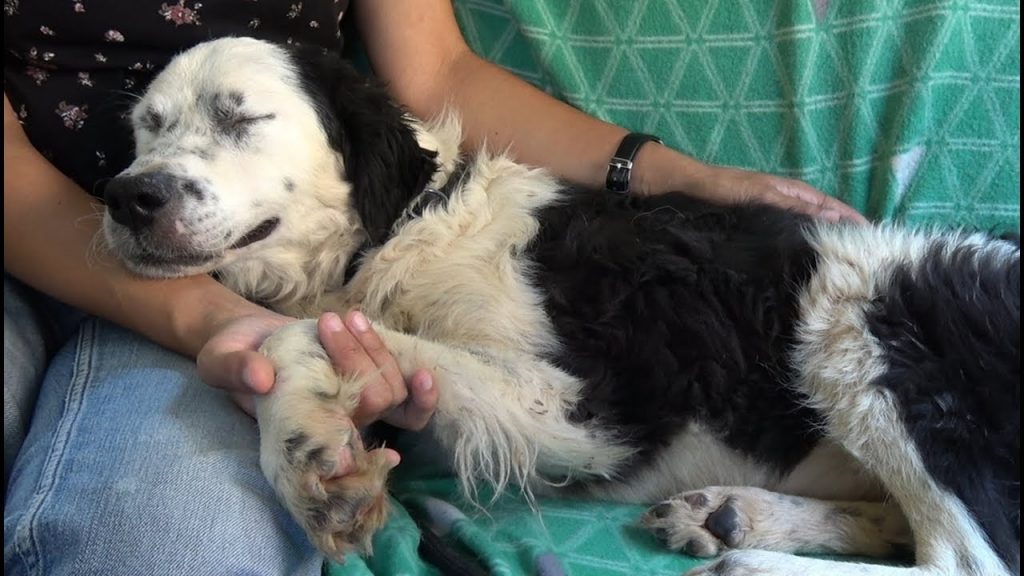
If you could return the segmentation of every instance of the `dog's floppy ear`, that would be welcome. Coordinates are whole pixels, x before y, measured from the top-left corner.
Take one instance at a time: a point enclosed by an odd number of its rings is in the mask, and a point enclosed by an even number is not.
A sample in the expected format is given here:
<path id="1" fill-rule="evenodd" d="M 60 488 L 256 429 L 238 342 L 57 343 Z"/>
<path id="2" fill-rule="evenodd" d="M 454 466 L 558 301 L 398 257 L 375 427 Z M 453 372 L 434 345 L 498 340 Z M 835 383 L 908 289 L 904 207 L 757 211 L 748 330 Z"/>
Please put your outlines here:
<path id="1" fill-rule="evenodd" d="M 341 153 L 345 165 L 346 177 L 353 187 L 353 205 L 359 215 L 372 243 L 378 244 L 386 240 L 392 226 L 412 199 L 422 191 L 438 168 L 435 152 L 420 148 L 404 110 L 392 101 L 382 86 L 360 74 L 338 55 L 300 48 L 291 51 L 305 89 L 312 99 L 332 147 Z"/>

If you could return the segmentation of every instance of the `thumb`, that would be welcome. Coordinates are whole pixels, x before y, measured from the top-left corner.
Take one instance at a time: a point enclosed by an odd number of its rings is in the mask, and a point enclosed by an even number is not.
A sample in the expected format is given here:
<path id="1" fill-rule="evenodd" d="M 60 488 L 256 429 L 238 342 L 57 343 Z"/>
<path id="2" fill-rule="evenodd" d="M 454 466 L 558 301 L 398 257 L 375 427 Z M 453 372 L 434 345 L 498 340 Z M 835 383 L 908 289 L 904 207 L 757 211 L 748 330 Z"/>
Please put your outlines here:
<path id="1" fill-rule="evenodd" d="M 255 351 L 246 349 L 223 350 L 214 344 L 203 349 L 196 360 L 200 376 L 208 385 L 230 391 L 254 394 L 267 394 L 274 384 L 275 374 L 273 364 L 263 355 Z"/>

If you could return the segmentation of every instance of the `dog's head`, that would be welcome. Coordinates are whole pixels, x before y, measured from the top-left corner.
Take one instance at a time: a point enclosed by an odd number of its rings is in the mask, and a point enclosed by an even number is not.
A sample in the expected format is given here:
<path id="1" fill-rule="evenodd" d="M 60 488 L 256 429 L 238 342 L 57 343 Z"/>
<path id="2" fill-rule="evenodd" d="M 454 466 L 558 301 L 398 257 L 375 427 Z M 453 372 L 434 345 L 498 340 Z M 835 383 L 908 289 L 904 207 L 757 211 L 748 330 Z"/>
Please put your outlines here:
<path id="1" fill-rule="evenodd" d="M 384 90 L 363 78 L 337 56 L 291 49 L 252 39 L 234 38 L 206 42 L 179 55 L 156 77 L 130 114 L 136 142 L 136 160 L 106 186 L 105 236 L 108 244 L 131 270 L 146 276 L 169 277 L 242 268 L 249 261 L 268 267 L 296 260 L 325 258 L 322 245 L 328 242 L 343 260 L 364 241 L 381 242 L 406 205 L 429 182 L 437 167 L 434 152 L 421 148 L 422 130 L 388 98 Z"/>

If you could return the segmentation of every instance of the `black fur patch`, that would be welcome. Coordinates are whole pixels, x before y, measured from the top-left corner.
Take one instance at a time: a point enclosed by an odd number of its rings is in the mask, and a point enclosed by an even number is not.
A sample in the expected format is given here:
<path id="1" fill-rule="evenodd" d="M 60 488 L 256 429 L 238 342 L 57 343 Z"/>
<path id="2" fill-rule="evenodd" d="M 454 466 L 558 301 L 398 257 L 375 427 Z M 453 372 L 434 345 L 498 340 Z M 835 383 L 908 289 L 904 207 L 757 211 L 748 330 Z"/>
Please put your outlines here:
<path id="1" fill-rule="evenodd" d="M 294 433 L 285 440 L 285 458 L 288 463 L 293 464 L 296 462 L 296 456 L 306 445 L 310 440 L 306 434 L 300 431 Z"/>
<path id="2" fill-rule="evenodd" d="M 592 191 L 572 192 L 567 202 L 541 212 L 542 228 L 531 250 L 536 266 L 535 286 L 546 292 L 546 307 L 563 348 L 552 361 L 587 382 L 576 419 L 598 418 L 622 431 L 636 448 L 640 465 L 694 421 L 700 423 L 729 446 L 783 472 L 793 467 L 812 449 L 819 437 L 816 413 L 805 407 L 787 384 L 791 374 L 788 357 L 797 309 L 797 292 L 815 269 L 816 255 L 800 231 L 805 218 L 765 206 L 719 208 L 677 195 L 639 199 Z"/>
<path id="3" fill-rule="evenodd" d="M 310 95 L 333 148 L 341 153 L 345 163 L 346 179 L 353 184 L 352 200 L 373 245 L 382 243 L 388 236 L 394 223 L 412 199 L 423 190 L 436 170 L 436 153 L 420 148 L 402 109 L 392 101 L 382 86 L 363 77 L 348 63 L 335 54 L 324 55 L 319 50 L 292 49 L 292 57 L 299 71 L 304 90 Z"/>
<path id="4" fill-rule="evenodd" d="M 1010 259 L 979 255 L 975 248 L 958 248 L 946 255 L 938 244 L 919 262 L 896 269 L 891 282 L 883 288 L 868 315 L 869 328 L 884 348 L 889 369 L 875 384 L 891 391 L 899 401 L 905 426 L 932 477 L 962 500 L 987 535 L 995 550 L 1011 569 L 1019 572 L 1020 480 L 1020 254 Z"/>
<path id="5" fill-rule="evenodd" d="M 164 117 L 151 107 L 144 112 L 141 124 L 144 129 L 154 134 L 159 133 L 162 129 L 164 125 Z"/>

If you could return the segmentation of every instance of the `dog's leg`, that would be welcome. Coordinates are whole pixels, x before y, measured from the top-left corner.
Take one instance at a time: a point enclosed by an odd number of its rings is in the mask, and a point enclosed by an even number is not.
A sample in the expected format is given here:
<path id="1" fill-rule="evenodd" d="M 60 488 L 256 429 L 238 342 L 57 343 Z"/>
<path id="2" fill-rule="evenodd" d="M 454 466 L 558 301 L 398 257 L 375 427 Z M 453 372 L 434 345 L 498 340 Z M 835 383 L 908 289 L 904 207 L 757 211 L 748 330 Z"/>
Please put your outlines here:
<path id="1" fill-rule="evenodd" d="M 776 552 L 748 550 L 729 552 L 718 560 L 691 572 L 688 576 L 743 576 L 754 574 L 765 576 L 805 576 L 809 574 L 891 576 L 1008 576 L 1011 572 L 995 553 L 979 527 L 960 500 L 937 485 L 928 474 L 911 440 L 902 429 L 897 410 L 890 398 L 881 391 L 847 382 L 841 385 L 828 386 L 830 393 L 813 397 L 826 416 L 830 434 L 877 476 L 891 493 L 894 503 L 903 510 L 912 533 L 916 560 L 913 568 L 868 565 L 797 557 Z M 728 533 L 730 514 L 727 510 L 719 520 L 724 527 L 716 530 Z"/>
<path id="2" fill-rule="evenodd" d="M 490 482 L 499 492 L 512 482 L 527 490 L 550 483 L 556 484 L 584 477 L 610 477 L 631 452 L 600 431 L 568 420 L 579 391 L 579 382 L 558 369 L 530 357 L 498 354 L 482 350 L 467 351 L 378 327 L 377 331 L 407 378 L 420 368 L 431 369 L 440 399 L 430 428 L 452 458 L 464 490 L 474 498 L 476 481 Z M 380 451 L 366 452 L 350 417 L 355 408 L 364 381 L 358 377 L 338 377 L 320 344 L 314 321 L 301 321 L 283 327 L 264 343 L 262 350 L 278 368 L 275 390 L 257 402 L 261 439 L 261 467 L 282 498 L 319 548 L 337 560 L 352 548 L 369 551 L 369 537 L 385 520 L 387 501 L 383 490 L 388 468 Z"/>
<path id="3" fill-rule="evenodd" d="M 877 478 L 904 514 L 913 535 L 915 567 L 903 568 L 836 563 L 763 551 L 735 551 L 694 573 L 704 575 L 862 574 L 881 575 L 1003 576 L 1019 573 L 1019 556 L 1007 548 L 1001 557 L 975 515 L 979 510 L 968 506 L 947 484 L 940 483 L 929 469 L 918 443 L 929 426 L 943 432 L 942 412 L 933 408 L 944 400 L 943 378 L 922 382 L 928 372 L 902 371 L 902 381 L 889 378 L 893 360 L 869 326 L 867 314 L 885 297 L 898 304 L 908 297 L 908 290 L 942 291 L 945 285 L 938 281 L 920 285 L 904 282 L 902 292 L 884 291 L 894 280 L 886 276 L 905 262 L 925 262 L 935 269 L 948 265 L 951 247 L 935 253 L 922 235 L 897 234 L 885 229 L 839 228 L 824 230 L 816 241 L 821 263 L 801 298 L 800 324 L 793 358 L 801 373 L 794 383 L 821 416 L 827 436 L 859 461 L 868 473 Z M 979 288 L 960 305 L 968 306 L 989 292 L 1002 295 L 1012 293 L 1013 284 L 1001 282 L 1015 270 L 1011 265 L 996 266 L 1016 256 L 995 245 L 981 261 L 981 248 L 969 246 L 959 257 L 971 256 L 968 283 Z M 1013 397 L 1002 379 L 993 384 L 983 379 L 972 384 L 981 392 Z M 948 460 L 969 459 L 968 445 L 948 445 Z M 970 334 L 970 324 L 946 326 L 937 333 Z M 923 347 L 912 329 L 905 334 L 910 346 Z M 905 421 L 907 415 L 915 415 L 915 436 L 909 433 Z M 984 472 L 966 468 L 962 472 L 965 480 Z M 977 271 L 982 264 L 999 272 L 988 276 Z M 971 417 L 970 405 L 965 407 L 952 418 Z M 1012 306 L 993 306 L 1012 317 Z M 1019 332 L 994 333 L 997 340 Z M 917 403 L 909 406 L 897 392 Z M 968 238 L 957 241 L 965 245 L 975 242 Z M 974 427 L 989 424 L 978 420 Z M 982 287 L 983 278 L 992 282 Z"/>
<path id="4" fill-rule="evenodd" d="M 869 365 L 879 357 L 864 349 L 865 354 L 841 368 L 826 362 L 812 362 L 801 384 L 811 403 L 816 406 L 824 418 L 829 436 L 840 444 L 878 478 L 905 515 L 912 532 L 917 570 L 923 574 L 974 576 L 999 576 L 1011 573 L 994 551 L 983 532 L 962 501 L 936 483 L 927 470 L 913 440 L 905 430 L 899 407 L 887 390 L 872 385 L 869 376 L 876 374 L 881 368 Z M 744 557 L 736 555 L 729 562 L 745 562 Z M 749 573 L 721 571 L 712 574 Z M 770 571 L 766 574 L 784 573 Z"/>
<path id="5" fill-rule="evenodd" d="M 959 572 L 938 571 L 920 567 L 904 567 L 833 561 L 790 555 L 786 553 L 757 550 L 731 551 L 712 562 L 687 572 L 684 576 L 941 576 L 960 576 Z"/>
<path id="6" fill-rule="evenodd" d="M 455 471 L 468 497 L 475 498 L 475 485 L 482 480 L 492 485 L 499 494 L 510 483 L 519 485 L 530 496 L 532 490 L 559 485 L 586 478 L 612 478 L 618 466 L 634 453 L 606 430 L 587 424 L 574 422 L 569 418 L 579 398 L 581 384 L 577 379 L 549 364 L 529 355 L 497 352 L 487 349 L 461 349 L 379 327 L 377 331 L 397 360 L 403 373 L 408 376 L 420 368 L 429 368 L 439 389 L 439 401 L 430 429 L 453 460 Z"/>
<path id="7" fill-rule="evenodd" d="M 268 338 L 260 350 L 275 364 L 276 380 L 273 392 L 256 400 L 261 443 L 260 458 L 262 470 L 284 503 L 318 548 L 334 560 L 342 561 L 349 550 L 370 552 L 370 537 L 386 520 L 388 501 L 384 490 L 388 467 L 382 451 L 367 451 L 350 416 L 356 407 L 363 384 L 361 378 L 339 378 L 319 341 L 315 321 L 301 321 L 287 325 Z"/>
<path id="8" fill-rule="evenodd" d="M 909 549 L 911 542 L 910 530 L 900 510 L 892 504 L 861 502 L 835 502 L 785 495 L 754 487 L 710 487 L 682 493 L 651 508 L 642 519 L 642 523 L 674 550 L 681 550 L 693 556 L 710 557 L 729 549 L 757 549 L 791 553 L 820 554 L 830 553 L 880 557 L 891 557 L 902 549 Z"/>
<path id="9" fill-rule="evenodd" d="M 706 576 L 810 574 L 844 575 L 849 574 L 894 575 L 913 574 L 943 576 L 1004 576 L 1019 572 L 1019 566 L 1009 566 L 1000 559 L 976 520 L 962 501 L 935 481 L 928 471 L 914 441 L 904 427 L 899 405 L 889 390 L 872 384 L 885 369 L 874 343 L 857 327 L 858 310 L 847 310 L 835 315 L 830 323 L 821 323 L 822 329 L 830 331 L 832 346 L 805 350 L 802 365 L 808 367 L 798 384 L 823 417 L 828 435 L 862 463 L 882 484 L 905 515 L 913 536 L 915 566 L 908 569 L 829 562 L 758 551 L 733 552 L 694 573 Z M 829 358 L 824 355 L 837 350 L 845 352 L 843 358 Z"/>

